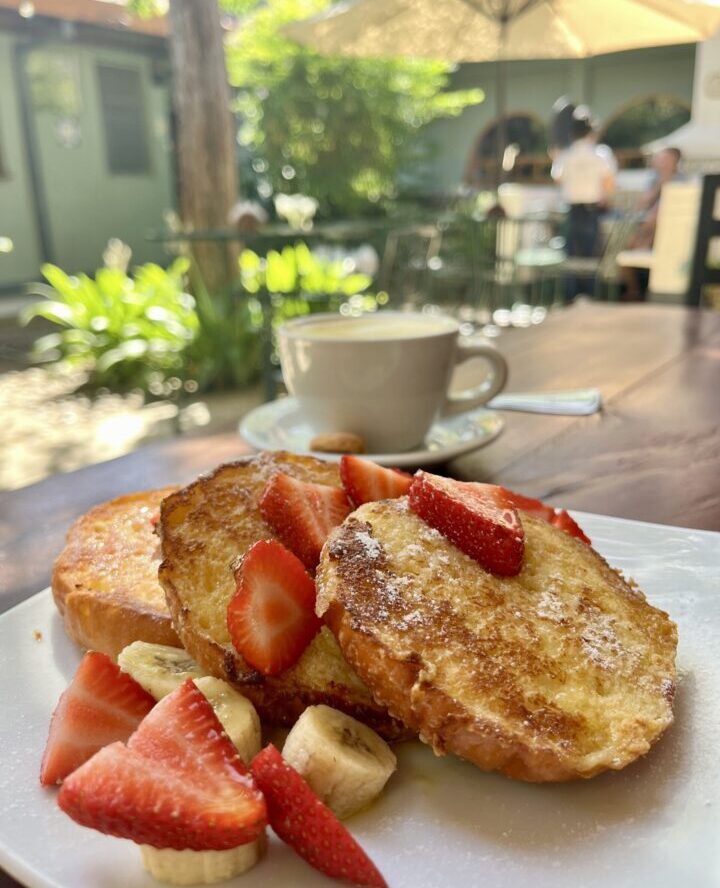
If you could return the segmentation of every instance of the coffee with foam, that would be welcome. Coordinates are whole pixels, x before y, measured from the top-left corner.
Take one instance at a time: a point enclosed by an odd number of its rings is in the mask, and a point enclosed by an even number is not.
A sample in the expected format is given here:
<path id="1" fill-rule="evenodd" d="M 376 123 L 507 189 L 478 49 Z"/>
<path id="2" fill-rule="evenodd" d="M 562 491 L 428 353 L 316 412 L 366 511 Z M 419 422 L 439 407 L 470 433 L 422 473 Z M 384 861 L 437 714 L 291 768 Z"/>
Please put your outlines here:
<path id="1" fill-rule="evenodd" d="M 447 318 L 439 318 L 430 316 L 396 315 L 379 314 L 368 317 L 325 319 L 314 322 L 310 320 L 304 321 L 296 326 L 293 332 L 296 336 L 312 339 L 329 339 L 347 341 L 361 341 L 407 339 L 431 336 L 435 334 L 452 332 L 455 328 L 455 323 Z"/>

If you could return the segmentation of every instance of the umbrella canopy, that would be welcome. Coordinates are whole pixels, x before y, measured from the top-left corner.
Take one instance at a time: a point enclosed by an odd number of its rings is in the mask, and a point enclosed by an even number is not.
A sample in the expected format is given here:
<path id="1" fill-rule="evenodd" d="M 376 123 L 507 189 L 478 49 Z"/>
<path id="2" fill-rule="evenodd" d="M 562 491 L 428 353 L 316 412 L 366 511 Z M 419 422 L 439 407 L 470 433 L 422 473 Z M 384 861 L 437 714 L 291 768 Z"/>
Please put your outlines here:
<path id="1" fill-rule="evenodd" d="M 456 62 L 556 58 L 580 58 L 624 50 L 703 41 L 720 26 L 720 6 L 676 0 L 350 0 L 332 7 L 323 14 L 286 26 L 285 34 L 323 53 L 365 57 L 398 55 L 441 59 Z"/>

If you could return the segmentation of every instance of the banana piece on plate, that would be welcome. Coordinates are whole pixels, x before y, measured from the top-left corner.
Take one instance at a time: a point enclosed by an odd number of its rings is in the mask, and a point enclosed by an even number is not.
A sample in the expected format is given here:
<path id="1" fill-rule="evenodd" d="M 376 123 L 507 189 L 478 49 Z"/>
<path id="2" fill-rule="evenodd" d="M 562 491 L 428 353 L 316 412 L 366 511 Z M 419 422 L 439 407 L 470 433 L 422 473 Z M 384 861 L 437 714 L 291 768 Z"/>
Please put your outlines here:
<path id="1" fill-rule="evenodd" d="M 205 851 L 160 849 L 145 845 L 140 846 L 144 868 L 157 880 L 175 885 L 208 885 L 230 879 L 250 869 L 263 855 L 266 845 L 265 835 L 253 842 L 224 851 Z"/>
<path id="2" fill-rule="evenodd" d="M 192 679 L 202 677 L 205 673 L 184 649 L 165 645 L 136 641 L 124 648 L 118 656 L 118 664 L 123 671 L 129 674 L 149 693 L 158 701 L 176 689 L 188 678 Z"/>
<path id="3" fill-rule="evenodd" d="M 210 703 L 225 731 L 237 749 L 243 761 L 248 764 L 261 748 L 262 744 L 260 720 L 252 703 L 235 690 L 225 681 L 209 676 L 194 679 L 194 683 Z"/>
<path id="4" fill-rule="evenodd" d="M 301 774 L 318 796 L 341 819 L 347 818 L 370 803 L 382 790 L 397 764 L 395 755 L 382 738 L 367 726 L 347 715 L 325 705 L 310 706 L 304 711 L 288 735 L 282 753 L 286 761 Z"/>

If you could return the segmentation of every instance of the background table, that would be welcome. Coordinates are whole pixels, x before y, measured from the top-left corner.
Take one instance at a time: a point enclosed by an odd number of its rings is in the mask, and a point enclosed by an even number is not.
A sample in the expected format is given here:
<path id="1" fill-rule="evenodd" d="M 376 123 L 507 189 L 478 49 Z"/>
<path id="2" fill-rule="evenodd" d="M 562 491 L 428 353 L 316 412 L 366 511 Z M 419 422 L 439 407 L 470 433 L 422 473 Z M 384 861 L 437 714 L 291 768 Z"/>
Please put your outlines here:
<path id="1" fill-rule="evenodd" d="M 551 315 L 541 327 L 509 331 L 498 342 L 511 364 L 510 390 L 531 391 L 597 386 L 603 394 L 604 410 L 598 415 L 578 418 L 506 413 L 506 430 L 494 443 L 448 464 L 443 470 L 459 478 L 497 482 L 565 507 L 666 524 L 720 530 L 720 314 L 673 306 L 582 304 Z M 234 433 L 201 438 L 178 438 L 154 444 L 118 459 L 54 477 L 24 489 L 0 494 L 0 611 L 45 588 L 49 581 L 52 562 L 61 549 L 67 526 L 90 506 L 121 493 L 189 481 L 200 472 L 250 451 Z M 0 872 L 0 888 L 17 884 Z"/>

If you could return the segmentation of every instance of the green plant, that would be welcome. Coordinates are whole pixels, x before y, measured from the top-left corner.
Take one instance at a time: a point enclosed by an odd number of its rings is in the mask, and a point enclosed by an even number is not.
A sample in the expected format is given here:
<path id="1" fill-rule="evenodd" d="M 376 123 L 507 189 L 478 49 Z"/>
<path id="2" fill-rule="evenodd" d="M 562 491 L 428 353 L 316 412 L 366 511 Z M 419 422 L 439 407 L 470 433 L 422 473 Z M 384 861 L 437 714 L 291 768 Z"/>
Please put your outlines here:
<path id="1" fill-rule="evenodd" d="M 210 294 L 201 282 L 196 281 L 195 289 L 196 307 L 199 323 L 198 334 L 186 351 L 186 369 L 189 376 L 196 381 L 201 390 L 242 388 L 252 382 L 260 375 L 260 330 L 262 319 L 253 301 L 244 294 L 238 294 L 231 288 L 220 294 Z"/>
<path id="2" fill-rule="evenodd" d="M 271 249 L 264 259 L 249 249 L 243 250 L 239 262 L 242 285 L 247 292 L 256 293 L 262 290 L 278 294 L 300 293 L 310 295 L 335 295 L 348 297 L 367 289 L 372 280 L 371 276 L 350 271 L 342 260 L 333 261 L 320 258 L 314 255 L 305 243 L 300 242 L 293 245 L 288 245 L 280 252 Z"/>
<path id="3" fill-rule="evenodd" d="M 189 266 L 188 259 L 179 258 L 166 270 L 152 263 L 139 266 L 130 277 L 124 267 L 103 267 L 97 271 L 94 279 L 84 274 L 70 276 L 56 266 L 47 264 L 41 268 L 48 285 L 36 284 L 31 292 L 45 298 L 26 309 L 21 320 L 25 324 L 35 317 L 44 318 L 62 329 L 36 340 L 33 356 L 42 361 L 59 361 L 88 370 L 88 383 L 94 387 L 104 386 L 120 392 L 137 386 L 147 390 L 152 382 L 182 373 L 185 362 L 185 350 L 197 335 L 199 323 L 194 300 L 184 289 L 185 276 Z"/>
<path id="4" fill-rule="evenodd" d="M 286 38 L 281 31 L 287 23 L 319 12 L 330 6 L 330 0 L 270 0 L 257 7 L 225 43 L 230 81 L 238 90 L 237 108 L 242 120 L 240 140 L 254 155 L 253 167 L 264 179 L 268 191 L 301 191 L 318 199 L 323 209 L 341 213 L 355 212 L 395 194 L 397 174 L 404 169 L 417 173 L 429 149 L 427 140 L 419 136 L 420 128 L 437 118 L 459 115 L 468 105 L 484 100 L 482 90 L 447 91 L 451 66 L 441 61 L 401 59 L 356 59 L 345 57 L 325 57 Z"/>
<path id="5" fill-rule="evenodd" d="M 274 328 L 292 318 L 316 312 L 339 311 L 345 303 L 355 305 L 361 300 L 366 311 L 377 307 L 376 298 L 369 294 L 361 295 L 373 281 L 369 275 L 351 272 L 342 260 L 327 260 L 315 256 L 304 242 L 284 247 L 282 251 L 270 250 L 264 258 L 250 250 L 243 250 L 239 261 L 242 287 L 249 293 L 257 297 L 253 306 L 260 324 L 269 320 Z M 261 303 L 264 299 L 266 313 L 269 305 L 270 316 L 264 315 Z"/>

